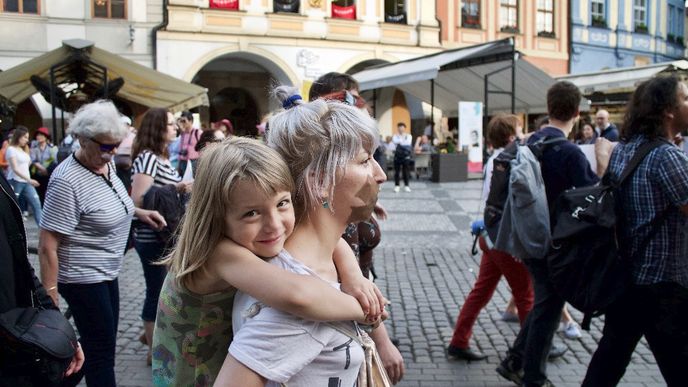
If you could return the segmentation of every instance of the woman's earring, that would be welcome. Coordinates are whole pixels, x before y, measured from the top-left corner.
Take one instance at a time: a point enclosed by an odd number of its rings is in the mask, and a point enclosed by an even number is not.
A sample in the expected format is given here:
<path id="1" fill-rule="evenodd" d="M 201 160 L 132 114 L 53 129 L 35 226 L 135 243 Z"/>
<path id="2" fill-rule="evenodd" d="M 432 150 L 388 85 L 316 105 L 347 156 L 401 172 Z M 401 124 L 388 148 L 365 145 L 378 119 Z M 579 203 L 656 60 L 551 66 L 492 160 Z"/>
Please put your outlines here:
<path id="1" fill-rule="evenodd" d="M 329 203 L 325 198 L 322 202 L 322 204 L 323 208 L 328 209 L 329 207 Z"/>

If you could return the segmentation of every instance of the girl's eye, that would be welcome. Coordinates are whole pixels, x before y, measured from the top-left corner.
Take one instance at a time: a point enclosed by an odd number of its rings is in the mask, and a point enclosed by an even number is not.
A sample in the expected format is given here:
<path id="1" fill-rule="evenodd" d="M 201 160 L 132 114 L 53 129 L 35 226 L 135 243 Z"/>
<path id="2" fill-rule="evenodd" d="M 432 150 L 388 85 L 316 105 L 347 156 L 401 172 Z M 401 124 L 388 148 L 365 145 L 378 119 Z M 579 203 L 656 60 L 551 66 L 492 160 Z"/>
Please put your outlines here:
<path id="1" fill-rule="evenodd" d="M 288 205 L 292 202 L 288 199 L 286 199 L 281 201 L 280 201 L 277 206 L 278 208 L 283 207 L 289 206 Z"/>
<path id="2" fill-rule="evenodd" d="M 257 215 L 258 214 L 257 211 L 253 210 L 249 211 L 243 215 L 244 218 L 251 217 L 253 217 Z"/>

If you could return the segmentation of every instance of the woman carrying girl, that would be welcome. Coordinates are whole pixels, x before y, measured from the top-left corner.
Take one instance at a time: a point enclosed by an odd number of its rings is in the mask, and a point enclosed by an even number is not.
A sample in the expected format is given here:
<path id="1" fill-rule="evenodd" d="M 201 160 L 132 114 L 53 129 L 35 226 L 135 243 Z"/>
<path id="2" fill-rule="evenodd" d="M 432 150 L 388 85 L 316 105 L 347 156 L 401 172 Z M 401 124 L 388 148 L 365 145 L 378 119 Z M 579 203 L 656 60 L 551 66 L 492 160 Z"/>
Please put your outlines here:
<path id="1" fill-rule="evenodd" d="M 284 249 L 268 263 L 306 277 L 320 278 L 336 289 L 338 272 L 331 257 L 348 223 L 361 221 L 370 218 L 381 186 L 387 177 L 372 157 L 379 136 L 374 120 L 360 109 L 337 101 L 317 100 L 306 104 L 291 88 L 280 87 L 275 91 L 286 110 L 272 117 L 269 124 L 268 145 L 277 150 L 286 162 L 296 183 L 294 202 L 296 226 Z M 311 321 L 271 308 L 266 308 L 250 295 L 239 292 L 235 298 L 233 317 L 235 336 L 229 350 L 229 354 L 216 381 L 216 386 L 259 386 L 286 383 L 291 386 L 354 386 L 363 358 L 363 351 L 357 340 L 341 332 L 345 330 L 357 332 L 357 328 L 352 321 L 333 324 Z"/>
<path id="2" fill-rule="evenodd" d="M 227 349 L 232 339 L 232 306 L 236 288 L 249 293 L 266 304 L 308 319 L 321 321 L 348 320 L 366 321 L 366 315 L 356 299 L 341 292 L 319 279 L 295 274 L 266 263 L 263 259 L 277 255 L 294 228 L 294 211 L 291 196 L 293 181 L 285 163 L 276 152 L 256 140 L 233 138 L 205 148 L 197 164 L 194 192 L 190 200 L 177 244 L 168 259 L 169 272 L 161 292 L 153 344 L 153 378 L 155 386 L 182 385 L 208 386 L 213 383 L 227 354 Z M 336 257 L 341 278 L 348 291 L 364 301 L 366 311 L 373 321 L 380 314 L 381 306 L 375 286 L 362 277 L 350 249 L 343 241 L 338 247 L 343 253 Z"/>

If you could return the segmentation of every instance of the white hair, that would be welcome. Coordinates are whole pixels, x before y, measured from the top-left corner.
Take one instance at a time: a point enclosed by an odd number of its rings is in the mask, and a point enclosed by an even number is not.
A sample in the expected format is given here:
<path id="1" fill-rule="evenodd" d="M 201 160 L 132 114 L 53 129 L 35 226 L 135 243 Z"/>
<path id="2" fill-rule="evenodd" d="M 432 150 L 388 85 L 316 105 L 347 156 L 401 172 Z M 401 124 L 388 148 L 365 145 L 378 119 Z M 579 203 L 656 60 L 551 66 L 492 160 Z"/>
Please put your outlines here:
<path id="1" fill-rule="evenodd" d="M 375 121 L 365 111 L 338 101 L 327 101 L 320 99 L 307 103 L 297 96 L 297 89 L 286 86 L 279 86 L 274 91 L 274 95 L 286 109 L 272 116 L 269 121 L 267 137 L 267 144 L 279 152 L 289 167 L 295 182 L 295 207 L 298 218 L 313 207 L 320 205 L 325 197 L 332 204 L 336 185 L 337 171 L 344 172 L 348 162 L 355 158 L 362 149 L 372 154 L 377 145 L 379 135 Z"/>
<path id="2" fill-rule="evenodd" d="M 121 120 L 121 116 L 114 104 L 108 100 L 99 100 L 83 106 L 76 112 L 69 125 L 67 132 L 80 137 L 91 138 L 101 135 L 107 135 L 117 140 L 123 139 L 127 134 L 128 129 Z"/>

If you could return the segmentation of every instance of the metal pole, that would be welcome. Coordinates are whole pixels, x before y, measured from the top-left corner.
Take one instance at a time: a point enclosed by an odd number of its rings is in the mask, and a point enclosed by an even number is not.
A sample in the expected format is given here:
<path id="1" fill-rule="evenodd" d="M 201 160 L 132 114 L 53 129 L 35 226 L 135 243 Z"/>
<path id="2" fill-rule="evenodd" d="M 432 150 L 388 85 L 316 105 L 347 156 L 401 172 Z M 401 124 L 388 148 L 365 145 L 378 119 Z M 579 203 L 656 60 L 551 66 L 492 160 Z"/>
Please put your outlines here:
<path id="1" fill-rule="evenodd" d="M 489 75 L 491 74 L 486 74 L 484 78 L 484 99 L 483 122 L 483 128 L 486 129 L 487 127 L 488 122 L 489 102 Z M 485 138 L 486 131 L 484 129 L 483 133 Z"/>
<path id="2" fill-rule="evenodd" d="M 377 89 L 373 89 L 373 118 L 377 119 L 376 111 L 377 109 Z"/>
<path id="3" fill-rule="evenodd" d="M 57 138 L 56 111 L 55 102 L 55 82 L 54 65 L 50 70 L 50 100 L 52 115 L 52 134 L 53 138 Z"/>
<path id="4" fill-rule="evenodd" d="M 435 88 L 435 84 L 434 79 L 435 78 L 431 79 L 431 120 L 432 124 L 430 125 L 434 125 L 434 106 Z M 433 133 L 434 135 L 434 131 L 433 129 Z"/>
<path id="5" fill-rule="evenodd" d="M 511 60 L 512 58 L 511 77 L 511 92 L 512 90 L 511 99 L 511 114 L 515 114 L 515 84 L 516 64 L 516 60 L 515 43 L 512 37 L 512 53 Z"/>

